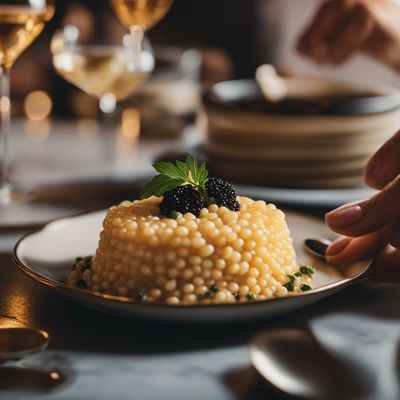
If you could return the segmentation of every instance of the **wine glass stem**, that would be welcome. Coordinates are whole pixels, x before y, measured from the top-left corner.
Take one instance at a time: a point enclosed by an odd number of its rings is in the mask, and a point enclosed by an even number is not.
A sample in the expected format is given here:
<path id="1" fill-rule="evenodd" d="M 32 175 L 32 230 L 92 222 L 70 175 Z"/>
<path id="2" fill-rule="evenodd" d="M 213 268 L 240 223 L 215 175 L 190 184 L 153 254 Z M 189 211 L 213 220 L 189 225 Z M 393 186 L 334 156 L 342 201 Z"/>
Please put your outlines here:
<path id="1" fill-rule="evenodd" d="M 1 119 L 0 134 L 0 204 L 6 201 L 10 193 L 10 162 L 9 158 L 10 122 L 10 88 L 9 69 L 3 66 L 0 69 L 0 115 Z"/>
<path id="2" fill-rule="evenodd" d="M 101 140 L 103 147 L 103 163 L 109 166 L 113 166 L 115 162 L 116 134 L 115 130 L 116 128 L 115 120 L 116 116 L 116 110 L 117 104 L 115 95 L 109 93 L 105 93 L 99 100 L 98 106 L 99 106 L 102 131 L 101 130 L 102 136 Z"/>
<path id="3" fill-rule="evenodd" d="M 130 27 L 130 31 L 133 41 L 133 59 L 136 67 L 139 68 L 140 58 L 141 53 L 142 43 L 144 36 L 144 32 L 143 28 L 139 25 L 134 25 Z"/>

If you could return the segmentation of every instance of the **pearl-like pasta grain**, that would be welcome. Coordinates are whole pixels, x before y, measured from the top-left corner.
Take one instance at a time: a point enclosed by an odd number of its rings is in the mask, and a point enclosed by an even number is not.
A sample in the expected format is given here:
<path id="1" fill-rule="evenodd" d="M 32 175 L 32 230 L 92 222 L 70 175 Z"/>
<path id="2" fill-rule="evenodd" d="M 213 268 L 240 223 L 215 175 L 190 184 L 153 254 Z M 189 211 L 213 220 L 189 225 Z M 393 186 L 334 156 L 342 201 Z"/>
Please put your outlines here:
<path id="1" fill-rule="evenodd" d="M 145 293 L 147 302 L 158 302 L 174 305 L 198 303 L 206 304 L 267 299 L 288 295 L 287 285 L 288 275 L 292 276 L 299 270 L 291 237 L 283 213 L 273 205 L 243 197 L 237 197 L 241 210 L 237 212 L 213 204 L 201 210 L 199 217 L 189 213 L 174 219 L 159 215 L 160 198 L 153 197 L 145 200 L 131 202 L 127 201 L 110 209 L 104 221 L 98 248 L 92 263 L 92 269 L 81 272 L 73 269 L 68 278 L 68 283 L 75 285 L 79 279 L 84 279 L 88 289 L 114 295 L 135 298 L 140 293 Z M 311 279 L 306 276 L 297 279 L 294 292 L 298 292 L 300 283 L 311 284 Z"/>

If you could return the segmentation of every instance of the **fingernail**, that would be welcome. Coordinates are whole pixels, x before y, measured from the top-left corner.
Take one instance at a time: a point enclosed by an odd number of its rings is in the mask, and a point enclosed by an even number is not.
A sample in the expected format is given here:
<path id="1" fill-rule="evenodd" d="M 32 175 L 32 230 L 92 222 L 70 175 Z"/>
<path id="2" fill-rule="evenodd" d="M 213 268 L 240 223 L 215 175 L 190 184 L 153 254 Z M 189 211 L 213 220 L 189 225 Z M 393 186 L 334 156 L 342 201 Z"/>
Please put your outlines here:
<path id="1" fill-rule="evenodd" d="M 353 205 L 349 206 L 344 206 L 332 211 L 326 215 L 326 222 L 331 226 L 339 228 L 347 227 L 352 225 L 358 222 L 362 219 L 363 212 L 362 208 L 358 205 Z"/>
<path id="2" fill-rule="evenodd" d="M 327 249 L 326 251 L 326 255 L 328 258 L 339 254 L 348 246 L 351 241 L 351 238 L 347 237 L 341 237 L 333 242 Z"/>
<path id="3" fill-rule="evenodd" d="M 365 175 L 367 179 L 371 179 L 375 178 L 378 174 L 380 169 L 380 163 L 378 159 L 372 158 L 368 163 L 366 169 Z"/>

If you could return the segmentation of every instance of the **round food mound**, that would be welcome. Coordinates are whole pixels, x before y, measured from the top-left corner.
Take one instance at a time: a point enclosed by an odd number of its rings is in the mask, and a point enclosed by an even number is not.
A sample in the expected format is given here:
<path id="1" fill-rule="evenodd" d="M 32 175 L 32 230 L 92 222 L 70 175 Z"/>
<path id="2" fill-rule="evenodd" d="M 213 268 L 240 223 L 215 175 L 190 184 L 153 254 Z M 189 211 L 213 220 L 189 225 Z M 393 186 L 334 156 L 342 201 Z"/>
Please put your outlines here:
<path id="1" fill-rule="evenodd" d="M 237 197 L 241 210 L 237 212 L 213 204 L 201 210 L 198 218 L 189 212 L 174 219 L 161 216 L 159 206 L 161 198 L 153 197 L 145 200 L 123 203 L 110 209 L 104 221 L 98 248 L 91 267 L 72 271 L 68 279 L 69 283 L 79 287 L 78 283 L 94 291 L 128 297 L 141 301 L 174 304 L 190 304 L 231 303 L 243 301 L 268 299 L 298 292 L 310 281 L 310 276 L 300 274 L 291 237 L 285 219 L 284 213 L 271 204 L 242 197 Z"/>

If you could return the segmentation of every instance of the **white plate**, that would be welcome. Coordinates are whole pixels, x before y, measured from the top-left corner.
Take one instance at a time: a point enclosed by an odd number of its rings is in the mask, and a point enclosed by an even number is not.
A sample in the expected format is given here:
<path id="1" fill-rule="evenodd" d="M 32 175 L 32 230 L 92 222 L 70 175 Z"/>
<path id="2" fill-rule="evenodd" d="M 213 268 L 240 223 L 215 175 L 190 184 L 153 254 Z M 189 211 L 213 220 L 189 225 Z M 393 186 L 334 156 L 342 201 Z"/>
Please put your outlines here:
<path id="1" fill-rule="evenodd" d="M 290 297 L 256 302 L 221 305 L 178 306 L 135 303 L 128 298 L 106 295 L 72 287 L 64 283 L 76 257 L 94 254 L 106 211 L 97 212 L 69 218 L 60 219 L 45 225 L 42 229 L 27 235 L 18 242 L 14 250 L 14 261 L 23 273 L 38 282 L 52 288 L 61 294 L 68 296 L 88 307 L 104 312 L 126 317 L 141 317 L 150 319 L 186 322 L 199 322 L 203 323 L 252 320 L 258 318 L 266 318 L 291 311 L 315 302 L 340 290 L 363 275 L 369 268 L 369 263 L 357 263 L 343 275 L 333 267 L 308 255 L 303 248 L 303 242 L 306 237 L 329 238 L 333 236 L 322 221 L 300 214 L 287 212 L 287 219 L 295 244 L 299 264 L 312 264 L 316 269 L 314 284 L 316 289 Z"/>
<path id="2" fill-rule="evenodd" d="M 239 195 L 247 196 L 253 198 L 266 200 L 278 204 L 284 204 L 288 206 L 305 207 L 335 208 L 344 204 L 368 198 L 374 195 L 376 191 L 367 187 L 361 187 L 338 189 L 301 189 L 279 188 L 245 185 L 235 183 L 235 187 Z"/>

